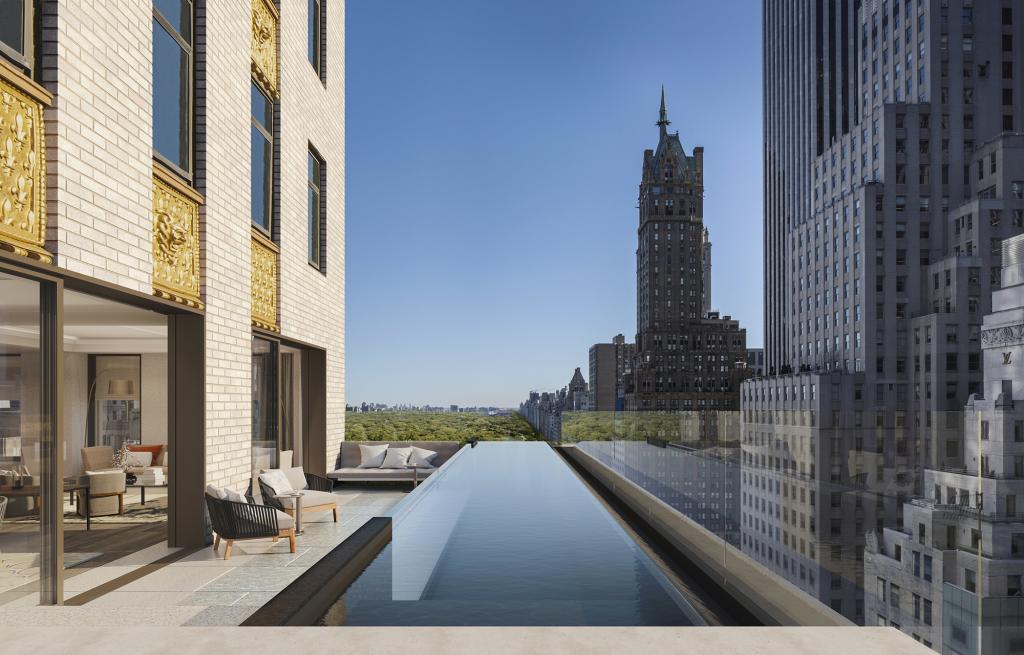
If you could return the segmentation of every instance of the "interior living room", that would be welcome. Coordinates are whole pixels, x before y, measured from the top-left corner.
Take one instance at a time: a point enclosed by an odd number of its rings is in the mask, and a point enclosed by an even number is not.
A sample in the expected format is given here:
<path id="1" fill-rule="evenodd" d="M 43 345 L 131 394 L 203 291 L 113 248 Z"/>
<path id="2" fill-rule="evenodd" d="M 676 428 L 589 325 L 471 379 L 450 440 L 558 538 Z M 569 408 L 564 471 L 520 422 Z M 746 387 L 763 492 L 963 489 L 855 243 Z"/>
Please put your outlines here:
<path id="1" fill-rule="evenodd" d="M 63 406 L 61 462 L 62 498 L 53 502 L 62 511 L 64 580 L 168 539 L 168 319 L 160 313 L 66 289 L 63 293 L 63 372 L 59 393 Z M 41 435 L 46 420 L 41 409 L 45 349 L 40 349 L 40 290 L 37 281 L 2 274 L 0 292 L 6 301 L 0 307 L 0 605 L 39 594 L 43 542 L 47 537 L 45 509 L 49 500 L 43 480 L 45 466 Z"/>

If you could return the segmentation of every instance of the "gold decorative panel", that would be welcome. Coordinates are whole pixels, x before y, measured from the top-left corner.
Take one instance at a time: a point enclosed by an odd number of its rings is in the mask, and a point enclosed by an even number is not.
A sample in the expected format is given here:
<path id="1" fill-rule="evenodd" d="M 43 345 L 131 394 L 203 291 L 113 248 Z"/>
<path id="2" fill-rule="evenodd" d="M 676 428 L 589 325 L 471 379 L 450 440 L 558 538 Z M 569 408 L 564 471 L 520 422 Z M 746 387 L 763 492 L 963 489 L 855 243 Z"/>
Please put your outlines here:
<path id="1" fill-rule="evenodd" d="M 256 80 L 272 98 L 276 98 L 278 91 L 278 57 L 277 12 L 271 0 L 252 0 L 252 27 L 251 60 L 252 73 Z"/>
<path id="2" fill-rule="evenodd" d="M 193 307 L 202 307 L 200 295 L 200 259 L 199 202 L 161 179 L 154 177 L 153 185 L 153 287 L 155 295 Z"/>
<path id="3" fill-rule="evenodd" d="M 251 242 L 251 316 L 253 325 L 268 330 L 279 332 L 277 315 L 278 311 L 278 251 L 263 237 L 257 235 L 254 231 Z"/>
<path id="4" fill-rule="evenodd" d="M 53 258 L 45 249 L 46 231 L 45 183 L 45 148 L 43 114 L 43 104 L 0 75 L 0 249 L 51 263 Z"/>

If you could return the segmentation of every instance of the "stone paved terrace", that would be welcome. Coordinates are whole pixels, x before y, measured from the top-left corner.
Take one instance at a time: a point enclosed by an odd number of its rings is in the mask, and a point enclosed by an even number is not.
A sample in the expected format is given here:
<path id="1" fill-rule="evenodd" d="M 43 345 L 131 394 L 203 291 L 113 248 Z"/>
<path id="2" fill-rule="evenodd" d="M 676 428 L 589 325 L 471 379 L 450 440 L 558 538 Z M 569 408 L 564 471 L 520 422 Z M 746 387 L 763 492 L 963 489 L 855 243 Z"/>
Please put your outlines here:
<path id="1" fill-rule="evenodd" d="M 339 522 L 335 525 L 329 512 L 305 515 L 303 523 L 304 534 L 297 537 L 296 554 L 289 553 L 287 538 L 274 544 L 270 539 L 236 542 L 230 560 L 223 561 L 224 545 L 217 554 L 209 546 L 161 567 L 150 564 L 174 552 L 161 544 L 67 579 L 65 583 L 66 606 L 62 607 L 42 607 L 34 605 L 34 597 L 0 606 L 0 626 L 59 625 L 84 626 L 124 625 L 155 626 L 236 626 L 372 517 L 381 516 L 407 495 L 408 486 L 378 486 L 374 487 L 341 487 L 334 492 L 339 497 Z M 79 605 L 76 595 L 123 576 L 137 576 L 142 573 L 141 577 Z"/>

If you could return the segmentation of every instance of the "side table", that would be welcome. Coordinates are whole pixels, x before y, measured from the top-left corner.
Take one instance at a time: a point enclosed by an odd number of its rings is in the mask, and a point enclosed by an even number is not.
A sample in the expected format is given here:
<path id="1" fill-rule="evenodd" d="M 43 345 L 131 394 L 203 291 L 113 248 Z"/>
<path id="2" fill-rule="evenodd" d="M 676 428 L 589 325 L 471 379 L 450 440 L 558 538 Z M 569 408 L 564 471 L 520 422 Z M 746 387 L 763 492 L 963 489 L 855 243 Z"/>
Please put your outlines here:
<path id="1" fill-rule="evenodd" d="M 414 490 L 418 485 L 418 471 L 422 468 L 427 468 L 417 465 L 408 465 L 407 468 L 414 470 L 413 485 Z"/>
<path id="2" fill-rule="evenodd" d="M 290 493 L 276 495 L 275 498 L 279 499 L 290 498 L 294 500 L 295 535 L 299 535 L 303 533 L 302 526 L 302 501 L 304 494 L 298 490 Z"/>

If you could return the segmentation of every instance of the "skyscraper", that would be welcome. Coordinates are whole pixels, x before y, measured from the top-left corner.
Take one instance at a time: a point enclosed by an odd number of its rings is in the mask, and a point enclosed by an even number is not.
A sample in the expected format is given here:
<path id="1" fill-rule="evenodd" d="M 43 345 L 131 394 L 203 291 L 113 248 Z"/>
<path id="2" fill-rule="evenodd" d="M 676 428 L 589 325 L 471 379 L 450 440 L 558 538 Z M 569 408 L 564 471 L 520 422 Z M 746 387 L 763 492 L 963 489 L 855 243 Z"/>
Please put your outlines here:
<path id="1" fill-rule="evenodd" d="M 963 463 L 962 425 L 956 416 L 972 393 L 981 393 L 980 323 L 999 284 L 1000 240 L 1021 233 L 1024 222 L 1012 180 L 1024 180 L 1024 165 L 1014 155 L 1017 137 L 1005 134 L 1022 125 L 1020 43 L 1024 2 L 1014 1 L 880 0 L 850 1 L 764 0 L 764 29 L 766 378 L 744 384 L 744 551 L 852 619 L 864 622 L 863 534 L 873 526 L 903 527 L 902 502 L 923 492 L 925 466 L 957 467 Z"/>
<path id="2" fill-rule="evenodd" d="M 746 336 L 737 321 L 705 312 L 708 269 L 704 261 L 709 239 L 703 223 L 703 148 L 698 146 L 687 156 L 678 133 L 668 133 L 669 122 L 663 89 L 658 123 L 660 139 L 656 150 L 645 150 L 639 196 L 639 216 L 637 262 L 637 352 L 625 404 L 628 410 L 674 410 L 739 409 L 739 385 L 745 372 Z"/>

